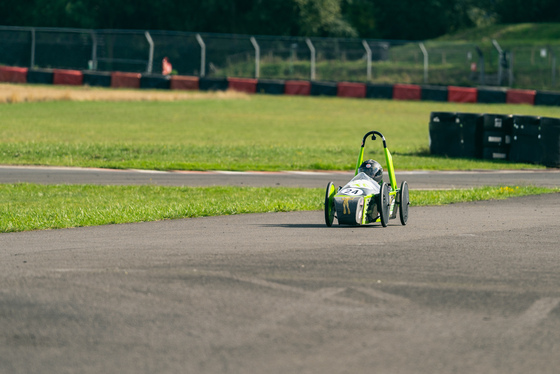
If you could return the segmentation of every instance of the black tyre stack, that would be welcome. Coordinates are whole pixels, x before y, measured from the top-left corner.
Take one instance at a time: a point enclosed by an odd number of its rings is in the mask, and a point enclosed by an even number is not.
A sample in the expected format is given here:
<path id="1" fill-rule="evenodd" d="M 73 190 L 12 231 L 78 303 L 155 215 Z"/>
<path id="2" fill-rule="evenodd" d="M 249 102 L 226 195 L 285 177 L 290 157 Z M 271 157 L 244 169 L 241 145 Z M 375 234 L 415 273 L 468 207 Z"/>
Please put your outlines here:
<path id="1" fill-rule="evenodd" d="M 539 142 L 542 153 L 542 157 L 540 158 L 539 163 L 550 167 L 560 167 L 560 118 L 541 117 L 539 136 L 540 134 Z"/>
<path id="2" fill-rule="evenodd" d="M 555 118 L 541 117 L 541 143 L 542 141 L 544 155 L 541 161 L 542 164 L 551 167 L 560 167 L 560 119 Z"/>
<path id="3" fill-rule="evenodd" d="M 542 141 L 541 121 L 540 117 L 530 116 L 519 116 L 515 115 L 513 119 L 512 139 L 509 160 L 513 162 L 528 163 L 541 163 L 544 156 L 544 151 Z"/>
<path id="4" fill-rule="evenodd" d="M 483 129 L 483 115 L 476 113 L 457 113 L 457 119 L 456 121 L 460 129 L 461 135 L 461 144 L 460 146 L 462 157 L 467 158 L 482 158 L 482 140 L 481 136 Z"/>
<path id="5" fill-rule="evenodd" d="M 511 136 L 513 124 L 513 115 L 483 114 L 483 138 L 482 143 L 483 147 L 482 152 L 482 158 L 496 160 L 507 160 L 509 157 L 509 152 L 511 141 Z"/>
<path id="6" fill-rule="evenodd" d="M 481 157 L 481 145 L 482 114 L 470 113 L 432 112 L 431 115 L 429 131 L 430 137 L 430 153 L 437 155 L 441 155 L 450 157 L 477 158 Z"/>
<path id="7" fill-rule="evenodd" d="M 430 118 L 429 130 L 430 144 L 430 154 L 453 157 L 457 157 L 454 144 L 458 143 L 458 129 L 456 126 L 456 113 L 446 112 L 432 112 Z"/>
<path id="8" fill-rule="evenodd" d="M 540 164 L 551 167 L 560 167 L 560 118 L 555 118 L 532 116 L 443 112 L 431 112 L 429 130 L 431 154 L 450 157 L 469 158 L 480 158 L 492 160 L 501 160 L 522 163 Z"/>

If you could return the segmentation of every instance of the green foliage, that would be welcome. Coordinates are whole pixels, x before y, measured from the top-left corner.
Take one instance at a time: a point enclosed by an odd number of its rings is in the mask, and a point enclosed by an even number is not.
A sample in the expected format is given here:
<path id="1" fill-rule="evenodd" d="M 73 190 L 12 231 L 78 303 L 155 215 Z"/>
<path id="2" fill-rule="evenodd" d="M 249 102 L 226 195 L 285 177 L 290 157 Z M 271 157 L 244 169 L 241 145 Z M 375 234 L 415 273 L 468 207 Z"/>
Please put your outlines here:
<path id="1" fill-rule="evenodd" d="M 341 12 L 341 0 L 218 0 L 192 1 L 163 0 L 157 1 L 131 0 L 31 0 L 24 2 L 9 1 L 0 2 L 0 25 L 66 27 L 105 29 L 135 29 L 168 30 L 246 34 L 275 35 L 352 36 L 356 35 L 355 30 L 347 23 Z"/>
<path id="2" fill-rule="evenodd" d="M 340 0 L 294 0 L 299 12 L 300 22 L 300 35 L 307 36 L 332 36 L 355 37 L 358 35 L 353 27 L 342 18 L 341 11 Z"/>
<path id="3" fill-rule="evenodd" d="M 560 21 L 560 16 L 558 10 L 558 2 L 554 0 L 497 0 L 493 2 L 493 9 L 499 16 L 499 21 L 503 23 L 537 22 L 556 22 Z"/>
<path id="4" fill-rule="evenodd" d="M 355 29 L 360 37 L 365 38 L 381 38 L 382 32 L 377 26 L 377 7 L 374 1 L 368 0 L 344 0 L 342 3 L 342 13 L 348 21 Z"/>
<path id="5" fill-rule="evenodd" d="M 0 3 L 0 25 L 66 27 L 105 29 L 140 29 L 230 33 L 259 35 L 360 37 L 411 40 L 424 40 L 474 26 L 488 26 L 495 23 L 543 22 L 559 22 L 560 18 L 555 0 L 422 0 L 237 0 L 216 0 L 194 1 L 162 0 L 158 1 L 136 0 L 32 0 L 23 1 L 5 0 Z"/>
<path id="6" fill-rule="evenodd" d="M 479 27 L 466 29 L 443 36 L 437 39 L 439 41 L 467 41 L 478 42 L 485 41 L 489 42 L 493 39 L 498 39 L 500 43 L 509 42 L 515 43 L 515 45 L 540 43 L 557 43 L 560 36 L 560 23 L 518 23 L 516 24 L 492 24 Z"/>

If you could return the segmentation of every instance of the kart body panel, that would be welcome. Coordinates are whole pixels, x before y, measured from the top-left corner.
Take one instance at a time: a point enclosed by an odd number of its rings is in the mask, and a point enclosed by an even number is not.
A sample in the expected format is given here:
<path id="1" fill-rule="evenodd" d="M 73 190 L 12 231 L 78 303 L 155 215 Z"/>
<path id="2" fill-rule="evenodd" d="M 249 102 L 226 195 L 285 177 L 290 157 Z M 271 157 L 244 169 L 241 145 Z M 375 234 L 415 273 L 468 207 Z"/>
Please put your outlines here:
<path id="1" fill-rule="evenodd" d="M 377 220 L 378 213 L 376 208 L 375 199 L 380 191 L 380 185 L 363 173 L 358 173 L 355 177 L 338 191 L 334 198 L 336 213 L 339 224 L 356 225 L 363 225 Z"/>

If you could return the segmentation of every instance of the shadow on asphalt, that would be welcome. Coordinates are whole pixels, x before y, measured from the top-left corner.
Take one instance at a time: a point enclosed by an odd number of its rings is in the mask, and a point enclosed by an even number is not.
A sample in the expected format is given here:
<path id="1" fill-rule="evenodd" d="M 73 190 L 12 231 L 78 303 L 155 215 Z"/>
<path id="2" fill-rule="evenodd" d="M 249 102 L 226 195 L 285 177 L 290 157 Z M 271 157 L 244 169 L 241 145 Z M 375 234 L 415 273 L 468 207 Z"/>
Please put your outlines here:
<path id="1" fill-rule="evenodd" d="M 260 227 L 272 227 L 295 228 L 317 228 L 340 229 L 346 229 L 367 228 L 384 228 L 380 225 L 363 225 L 359 226 L 345 225 L 332 224 L 334 226 L 328 227 L 324 224 L 261 224 Z"/>

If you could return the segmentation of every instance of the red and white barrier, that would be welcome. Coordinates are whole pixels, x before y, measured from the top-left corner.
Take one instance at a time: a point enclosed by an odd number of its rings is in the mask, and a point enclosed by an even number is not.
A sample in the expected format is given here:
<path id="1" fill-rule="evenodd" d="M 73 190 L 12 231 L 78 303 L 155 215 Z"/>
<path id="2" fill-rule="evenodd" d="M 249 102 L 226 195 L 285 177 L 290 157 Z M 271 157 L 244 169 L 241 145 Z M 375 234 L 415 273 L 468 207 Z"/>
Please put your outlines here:
<path id="1" fill-rule="evenodd" d="M 476 88 L 464 87 L 448 86 L 448 102 L 467 103 L 477 103 L 477 96 L 478 92 Z"/>
<path id="2" fill-rule="evenodd" d="M 111 73 L 111 88 L 140 88 L 140 83 L 141 73 L 132 73 L 116 72 Z"/>
<path id="3" fill-rule="evenodd" d="M 55 69 L 53 72 L 53 84 L 58 85 L 83 85 L 83 72 L 76 70 L 70 70 Z"/>
<path id="4" fill-rule="evenodd" d="M 285 88 L 284 93 L 287 95 L 306 95 L 304 96 L 310 95 L 311 87 L 311 82 L 307 81 L 291 80 L 289 80 L 285 82 Z"/>
<path id="5" fill-rule="evenodd" d="M 342 97 L 365 98 L 366 94 L 366 85 L 367 84 L 363 83 L 340 82 L 337 86 L 337 96 Z"/>
<path id="6" fill-rule="evenodd" d="M 421 86 L 417 85 L 401 84 L 395 84 L 393 87 L 393 99 L 398 100 L 421 100 Z"/>
<path id="7" fill-rule="evenodd" d="M 256 93 L 257 79 L 243 78 L 228 78 L 228 89 L 240 92 L 251 93 Z"/>
<path id="8" fill-rule="evenodd" d="M 170 79 L 170 89 L 175 90 L 199 90 L 199 78 L 192 76 L 184 76 L 172 75 Z"/>
<path id="9" fill-rule="evenodd" d="M 0 66 L 0 82 L 13 83 L 27 83 L 27 76 L 28 68 L 14 67 L 4 66 Z"/>
<path id="10" fill-rule="evenodd" d="M 509 89 L 506 93 L 506 103 L 511 104 L 525 104 L 534 105 L 536 93 L 536 91 L 534 90 Z"/>

